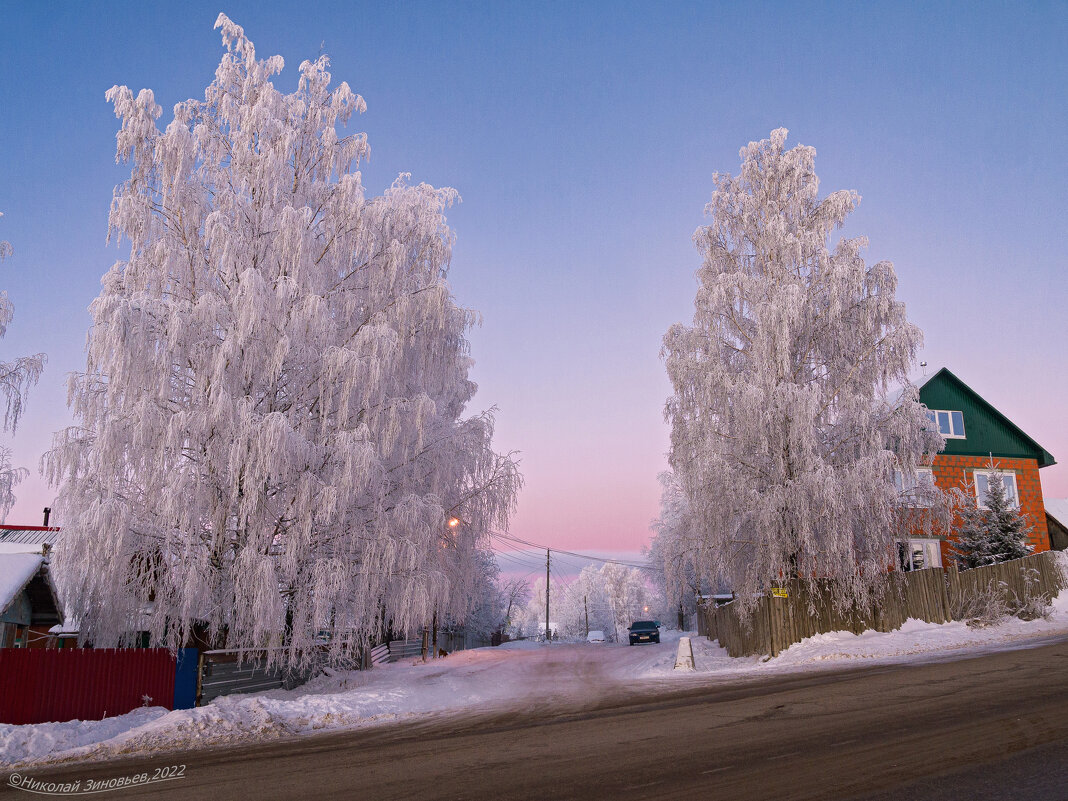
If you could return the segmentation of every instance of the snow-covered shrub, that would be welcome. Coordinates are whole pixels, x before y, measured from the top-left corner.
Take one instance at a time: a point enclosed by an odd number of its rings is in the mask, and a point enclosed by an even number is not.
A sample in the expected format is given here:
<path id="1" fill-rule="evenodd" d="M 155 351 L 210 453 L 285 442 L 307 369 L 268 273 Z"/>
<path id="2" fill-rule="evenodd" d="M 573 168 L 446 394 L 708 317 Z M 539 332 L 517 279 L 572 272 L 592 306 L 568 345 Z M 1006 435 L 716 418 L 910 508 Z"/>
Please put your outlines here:
<path id="1" fill-rule="evenodd" d="M 1039 570 L 1027 567 L 1023 572 L 1023 594 L 1014 591 L 1005 581 L 989 581 L 975 594 L 962 599 L 953 614 L 956 619 L 963 620 L 972 628 L 983 628 L 999 625 L 1008 617 L 1015 617 L 1027 621 L 1049 618 L 1052 612 L 1051 594 L 1039 590 Z"/>
<path id="2" fill-rule="evenodd" d="M 999 625 L 1012 613 L 1006 599 L 1006 585 L 1002 582 L 996 582 L 990 581 L 977 592 L 962 599 L 957 610 L 954 610 L 954 617 L 960 620 L 964 620 L 969 627 L 976 628 L 986 628 Z"/>
<path id="3" fill-rule="evenodd" d="M 1023 620 L 1049 619 L 1052 612 L 1052 600 L 1048 593 L 1038 591 L 1037 586 L 1039 579 L 1039 573 L 1037 569 L 1029 568 L 1023 572 L 1023 577 L 1025 589 L 1023 598 L 1015 597 L 1012 605 L 1014 609 L 1013 614 Z"/>

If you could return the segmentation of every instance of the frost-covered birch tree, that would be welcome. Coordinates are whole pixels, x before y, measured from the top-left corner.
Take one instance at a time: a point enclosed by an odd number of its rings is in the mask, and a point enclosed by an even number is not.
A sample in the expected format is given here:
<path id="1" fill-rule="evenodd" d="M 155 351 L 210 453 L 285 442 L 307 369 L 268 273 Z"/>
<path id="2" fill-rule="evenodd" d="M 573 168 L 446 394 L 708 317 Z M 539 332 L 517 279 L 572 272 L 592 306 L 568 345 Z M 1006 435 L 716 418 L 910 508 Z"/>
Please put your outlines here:
<path id="1" fill-rule="evenodd" d="M 4 411 L 0 431 L 13 434 L 23 412 L 29 389 L 39 380 L 46 360 L 45 354 L 38 353 L 30 356 L 20 357 L 11 362 L 0 362 L 0 398 Z M 0 444 L 0 524 L 4 521 L 17 500 L 13 490 L 28 474 L 27 469 L 13 466 L 11 449 Z M 0 340 L 5 336 L 14 316 L 14 308 L 5 291 L 0 291 Z M 0 240 L 0 262 L 6 260 L 13 252 L 9 242 Z"/>
<path id="2" fill-rule="evenodd" d="M 273 661 L 295 667 L 324 639 L 335 663 L 386 626 L 403 632 L 466 614 L 486 532 L 506 526 L 521 482 L 514 459 L 492 451 L 493 413 L 464 416 L 475 389 L 465 332 L 478 316 L 456 304 L 445 278 L 453 239 L 444 214 L 456 193 L 399 178 L 382 196 L 368 196 L 358 167 L 369 152 L 366 137 L 344 129 L 365 102 L 343 82 L 333 87 L 326 56 L 301 63 L 295 91 L 283 94 L 272 81 L 284 68 L 280 55 L 261 60 L 241 27 L 220 14 L 224 54 L 203 99 L 179 102 L 163 131 L 156 124 L 162 112 L 151 91 L 116 86 L 106 93 L 120 121 L 116 158 L 131 165 L 131 176 L 113 194 L 109 239 L 129 245 L 129 255 L 103 276 L 100 296 L 92 303 L 86 372 L 71 377 L 69 397 L 78 425 L 58 433 L 43 463 L 58 495 L 65 535 L 58 559 L 71 612 L 82 621 L 82 636 L 100 645 L 118 643 L 138 628 L 173 648 L 201 625 L 211 640 L 240 648 L 269 648 Z"/>
<path id="3" fill-rule="evenodd" d="M 893 540 L 903 521 L 893 480 L 895 468 L 910 474 L 943 447 L 940 435 L 931 429 L 908 375 L 923 337 L 896 296 L 897 280 L 890 261 L 867 265 L 861 254 L 867 243 L 865 237 L 834 237 L 860 199 L 853 191 L 837 191 L 820 198 L 812 147 L 786 148 L 786 129 L 742 148 L 740 175 L 717 174 L 707 212 L 712 222 L 696 231 L 694 241 L 703 258 L 692 325 L 673 325 L 664 338 L 663 352 L 674 391 L 664 412 L 671 425 L 671 462 L 692 516 L 700 578 L 711 582 L 723 576 L 748 610 L 759 591 L 786 577 L 837 579 L 838 601 L 868 601 L 878 578 L 892 565 Z"/>

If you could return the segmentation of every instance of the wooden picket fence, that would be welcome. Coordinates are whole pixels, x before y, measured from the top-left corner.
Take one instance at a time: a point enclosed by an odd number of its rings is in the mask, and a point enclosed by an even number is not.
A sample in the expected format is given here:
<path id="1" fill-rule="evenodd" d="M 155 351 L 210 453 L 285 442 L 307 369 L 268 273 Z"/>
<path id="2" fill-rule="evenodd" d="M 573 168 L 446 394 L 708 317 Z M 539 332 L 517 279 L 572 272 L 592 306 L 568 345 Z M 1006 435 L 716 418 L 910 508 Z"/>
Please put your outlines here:
<path id="1" fill-rule="evenodd" d="M 760 598 L 748 619 L 742 619 L 736 602 L 717 607 L 702 605 L 697 612 L 699 634 L 718 640 L 731 656 L 769 655 L 776 656 L 791 645 L 816 634 L 844 630 L 858 634 L 869 629 L 885 632 L 898 629 L 910 618 L 941 624 L 958 618 L 967 601 L 990 587 L 1007 596 L 1022 599 L 1029 595 L 1042 594 L 1052 598 L 1068 585 L 1058 566 L 1054 552 L 1044 552 L 996 565 L 959 572 L 954 565 L 944 572 L 941 568 L 888 573 L 879 601 L 869 609 L 854 605 L 843 608 L 832 602 L 829 582 L 786 582 L 778 589 L 785 590 L 785 596 L 769 594 Z"/>

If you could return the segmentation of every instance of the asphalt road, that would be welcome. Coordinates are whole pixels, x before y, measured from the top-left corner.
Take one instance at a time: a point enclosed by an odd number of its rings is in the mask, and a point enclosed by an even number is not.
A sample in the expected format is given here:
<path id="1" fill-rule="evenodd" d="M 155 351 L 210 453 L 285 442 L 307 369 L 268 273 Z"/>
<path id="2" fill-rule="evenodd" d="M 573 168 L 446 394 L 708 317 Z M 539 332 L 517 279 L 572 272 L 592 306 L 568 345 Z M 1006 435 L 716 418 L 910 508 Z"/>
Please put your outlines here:
<path id="1" fill-rule="evenodd" d="M 965 660 L 875 667 L 781 677 L 771 680 L 599 697 L 567 707 L 525 709 L 522 713 L 452 717 L 348 733 L 320 735 L 255 746 L 23 771 L 23 775 L 50 782 L 81 782 L 149 773 L 168 765 L 185 765 L 183 777 L 162 783 L 101 793 L 97 798 L 250 799 L 542 799 L 762 799 L 862 799 L 866 801 L 945 799 L 1068 799 L 1068 641 L 1055 641 L 1038 647 L 990 654 Z M 5 773 L 0 797 L 31 797 L 9 787 Z"/>

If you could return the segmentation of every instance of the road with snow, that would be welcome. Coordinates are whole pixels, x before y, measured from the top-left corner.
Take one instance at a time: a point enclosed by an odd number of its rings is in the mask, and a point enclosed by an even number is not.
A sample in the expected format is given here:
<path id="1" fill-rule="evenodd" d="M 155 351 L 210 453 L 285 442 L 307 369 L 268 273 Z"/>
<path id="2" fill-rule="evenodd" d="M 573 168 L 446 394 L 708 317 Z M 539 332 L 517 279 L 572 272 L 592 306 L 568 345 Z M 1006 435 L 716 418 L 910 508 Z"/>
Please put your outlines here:
<path id="1" fill-rule="evenodd" d="M 606 655 L 653 665 L 671 654 L 672 644 L 595 652 L 580 646 L 559 646 L 517 655 L 545 689 L 545 698 L 531 697 L 509 710 L 439 714 L 355 731 L 313 735 L 261 745 L 200 750 L 152 758 L 23 770 L 23 774 L 50 781 L 86 781 L 133 775 L 176 763 L 187 766 L 181 780 L 115 792 L 120 798 L 228 799 L 351 798 L 490 799 L 624 799 L 637 798 L 808 799 L 1000 798 L 1063 799 L 1068 787 L 1068 696 L 1062 687 L 1068 666 L 1068 638 L 1061 636 L 1007 650 L 942 661 L 924 660 L 846 670 L 772 674 L 747 679 L 720 675 L 694 676 L 691 681 L 606 682 L 600 673 Z M 586 690 L 552 695 L 553 685 Z M 5 797 L 23 795 L 5 786 Z"/>

